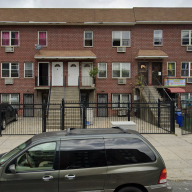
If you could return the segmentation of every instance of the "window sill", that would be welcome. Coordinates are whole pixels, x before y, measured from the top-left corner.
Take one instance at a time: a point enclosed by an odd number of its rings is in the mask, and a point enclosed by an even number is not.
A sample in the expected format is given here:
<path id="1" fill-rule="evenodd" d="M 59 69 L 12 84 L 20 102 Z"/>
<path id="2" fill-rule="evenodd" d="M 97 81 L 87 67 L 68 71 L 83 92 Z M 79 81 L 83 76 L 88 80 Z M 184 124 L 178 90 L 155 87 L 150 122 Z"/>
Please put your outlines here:
<path id="1" fill-rule="evenodd" d="M 20 45 L 2 45 L 0 46 L 5 48 L 6 47 L 20 47 Z"/>
<path id="2" fill-rule="evenodd" d="M 84 46 L 84 48 L 92 48 L 94 46 Z"/>
<path id="3" fill-rule="evenodd" d="M 98 79 L 107 79 L 107 77 L 98 77 Z"/>
<path id="4" fill-rule="evenodd" d="M 33 79 L 33 77 L 24 77 L 24 79 Z"/>
<path id="5" fill-rule="evenodd" d="M 1 79 L 19 79 L 19 77 L 1 77 Z"/>
<path id="6" fill-rule="evenodd" d="M 163 45 L 154 45 L 154 47 L 163 47 Z"/>
<path id="7" fill-rule="evenodd" d="M 128 48 L 132 46 L 112 46 L 112 48 L 123 47 L 128 47 Z"/>
<path id="8" fill-rule="evenodd" d="M 131 79 L 131 77 L 112 77 L 112 79 L 120 79 L 118 78 L 125 79 Z"/>

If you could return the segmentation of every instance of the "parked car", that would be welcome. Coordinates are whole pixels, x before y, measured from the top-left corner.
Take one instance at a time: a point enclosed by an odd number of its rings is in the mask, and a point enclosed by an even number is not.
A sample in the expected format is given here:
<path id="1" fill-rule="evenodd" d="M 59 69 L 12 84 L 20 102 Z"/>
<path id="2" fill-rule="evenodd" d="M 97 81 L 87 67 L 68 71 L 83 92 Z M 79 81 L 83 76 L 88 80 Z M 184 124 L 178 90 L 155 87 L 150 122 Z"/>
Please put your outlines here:
<path id="1" fill-rule="evenodd" d="M 17 121 L 18 119 L 18 113 L 17 109 L 13 108 L 10 104 L 6 103 L 2 103 L 1 105 L 0 103 L 1 107 L 1 129 L 5 130 L 6 129 L 6 125 L 12 121 Z"/>
<path id="2" fill-rule="evenodd" d="M 49 132 L 44 133 L 34 136 L 26 142 L 0 157 L 0 178 L 1 192 L 17 191 L 22 192 L 27 191 L 34 192 L 70 192 L 84 191 L 113 192 L 172 192 L 171 188 L 167 186 L 166 173 L 165 165 L 163 159 L 153 146 L 143 137 L 138 132 L 125 129 L 118 127 L 119 128 L 97 129 L 68 129 L 67 131 Z"/>

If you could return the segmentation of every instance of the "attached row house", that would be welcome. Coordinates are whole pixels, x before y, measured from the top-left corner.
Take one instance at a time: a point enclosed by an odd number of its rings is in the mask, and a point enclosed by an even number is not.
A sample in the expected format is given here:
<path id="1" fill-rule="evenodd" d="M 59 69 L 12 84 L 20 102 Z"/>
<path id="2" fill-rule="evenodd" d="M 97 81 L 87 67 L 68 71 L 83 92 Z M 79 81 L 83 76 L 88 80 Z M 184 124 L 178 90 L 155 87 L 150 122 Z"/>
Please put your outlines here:
<path id="1" fill-rule="evenodd" d="M 1 102 L 18 103 L 41 103 L 45 100 L 47 102 L 49 94 L 53 96 L 53 92 L 60 91 L 58 98 L 52 98 L 52 102 L 65 97 L 68 101 L 72 100 L 103 103 L 112 102 L 118 107 L 119 103 L 139 100 L 140 95 L 139 90 L 138 78 L 140 77 L 144 80 L 145 86 L 151 87 L 158 91 L 162 97 L 169 97 L 183 100 L 192 97 L 192 8 L 143 8 L 121 9 L 100 9 L 30 8 L 0 8 L 0 30 L 1 34 L 0 61 L 0 96 Z M 95 68 L 93 67 L 98 67 L 98 73 L 95 80 L 89 76 L 89 71 Z M 70 96 L 71 88 L 74 88 L 74 92 Z M 164 88 L 169 96 L 163 93 Z"/>

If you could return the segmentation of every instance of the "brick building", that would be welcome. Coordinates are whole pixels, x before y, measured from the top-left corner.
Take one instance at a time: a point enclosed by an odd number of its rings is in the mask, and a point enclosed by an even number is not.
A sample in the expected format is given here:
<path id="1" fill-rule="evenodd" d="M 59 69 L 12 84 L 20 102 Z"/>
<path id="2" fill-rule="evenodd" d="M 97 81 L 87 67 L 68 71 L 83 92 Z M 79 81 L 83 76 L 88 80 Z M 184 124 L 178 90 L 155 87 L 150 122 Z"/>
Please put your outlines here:
<path id="1" fill-rule="evenodd" d="M 81 100 L 101 102 L 125 102 L 139 99 L 137 91 L 136 78 L 141 74 L 144 78 L 147 85 L 155 87 L 161 93 L 162 88 L 166 88 L 170 97 L 185 99 L 192 97 L 192 63 L 192 8 L 144 8 L 122 9 L 44 9 L 34 9 L 0 8 L 0 14 L 1 48 L 0 49 L 0 71 L 1 69 L 0 88 L 1 102 L 18 103 L 40 103 L 44 100 L 47 100 L 51 82 L 53 87 L 80 87 L 81 95 Z M 89 71 L 94 67 L 98 67 L 99 71 L 95 82 L 89 76 Z M 96 83 L 95 88 L 92 84 Z M 35 48 L 41 48 L 39 51 Z"/>

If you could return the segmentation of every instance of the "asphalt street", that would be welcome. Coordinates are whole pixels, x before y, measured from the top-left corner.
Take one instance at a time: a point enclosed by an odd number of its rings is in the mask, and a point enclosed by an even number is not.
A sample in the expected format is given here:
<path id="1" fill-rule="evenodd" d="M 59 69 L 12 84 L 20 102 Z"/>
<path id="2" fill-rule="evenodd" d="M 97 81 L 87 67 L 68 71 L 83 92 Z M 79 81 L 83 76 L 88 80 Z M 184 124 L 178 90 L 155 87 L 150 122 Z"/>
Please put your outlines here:
<path id="1" fill-rule="evenodd" d="M 174 181 L 168 180 L 168 185 L 172 187 L 173 188 L 173 192 L 192 192 L 192 180 L 188 181 L 190 180 L 178 181 Z"/>

